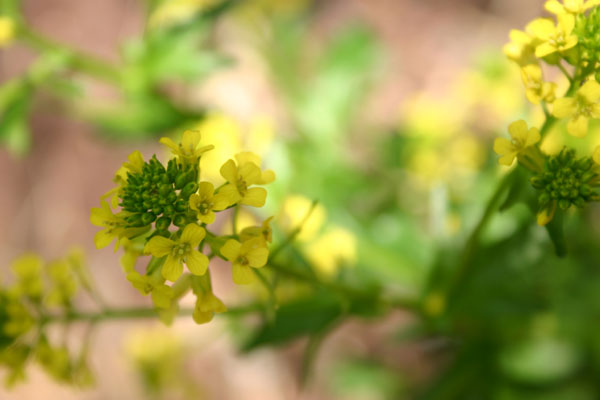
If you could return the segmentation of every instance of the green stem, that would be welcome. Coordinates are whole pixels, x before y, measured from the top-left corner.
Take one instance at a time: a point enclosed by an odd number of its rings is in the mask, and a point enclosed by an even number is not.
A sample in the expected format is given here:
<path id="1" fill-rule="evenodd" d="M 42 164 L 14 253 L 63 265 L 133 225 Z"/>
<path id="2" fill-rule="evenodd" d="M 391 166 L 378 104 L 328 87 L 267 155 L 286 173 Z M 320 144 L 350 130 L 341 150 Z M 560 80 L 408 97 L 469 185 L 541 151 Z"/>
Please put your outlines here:
<path id="1" fill-rule="evenodd" d="M 42 51 L 51 51 L 62 52 L 68 54 L 71 64 L 74 69 L 110 83 L 119 85 L 121 82 L 121 74 L 118 68 L 107 62 L 99 58 L 81 52 L 59 43 L 53 41 L 30 29 L 29 27 L 23 25 L 18 28 L 18 37 L 26 44 L 35 49 Z"/>

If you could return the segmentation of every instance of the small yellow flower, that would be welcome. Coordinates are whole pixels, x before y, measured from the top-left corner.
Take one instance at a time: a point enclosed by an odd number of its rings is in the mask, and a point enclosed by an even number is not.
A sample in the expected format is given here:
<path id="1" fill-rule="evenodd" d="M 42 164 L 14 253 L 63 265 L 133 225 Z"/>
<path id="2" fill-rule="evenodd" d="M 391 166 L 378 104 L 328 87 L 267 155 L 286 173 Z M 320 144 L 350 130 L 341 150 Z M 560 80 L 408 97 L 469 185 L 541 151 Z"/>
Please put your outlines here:
<path id="1" fill-rule="evenodd" d="M 267 261 L 269 252 L 261 240 L 253 239 L 242 243 L 230 238 L 220 250 L 221 254 L 233 264 L 233 281 L 237 284 L 250 284 L 253 280 L 253 275 L 250 267 L 259 268 L 264 266 Z"/>
<path id="2" fill-rule="evenodd" d="M 16 27 L 14 21 L 10 17 L 4 16 L 0 16 L 0 48 L 7 46 L 13 41 L 16 31 Z"/>
<path id="3" fill-rule="evenodd" d="M 204 238 L 206 233 L 203 228 L 194 223 L 186 225 L 183 231 L 180 238 L 176 241 L 160 236 L 154 236 L 146 245 L 144 251 L 147 254 L 151 254 L 156 257 L 161 257 L 168 256 L 162 268 L 162 276 L 169 281 L 175 281 L 179 278 L 183 271 L 183 267 L 182 263 L 186 263 L 188 269 L 195 275 L 202 275 L 206 272 L 209 262 L 208 257 L 196 249 Z"/>
<path id="4" fill-rule="evenodd" d="M 12 269 L 17 279 L 17 287 L 19 292 L 34 299 L 40 299 L 43 293 L 43 289 L 42 270 L 43 262 L 41 258 L 35 254 L 27 253 L 15 260 L 12 265 Z"/>
<path id="5" fill-rule="evenodd" d="M 242 166 L 246 163 L 252 163 L 260 168 L 262 161 L 260 157 L 256 154 L 251 152 L 241 152 L 234 155 L 238 165 Z M 262 185 L 272 183 L 275 179 L 275 175 L 274 171 L 270 170 L 261 171 L 261 177 L 257 184 Z"/>
<path id="6" fill-rule="evenodd" d="M 306 254 L 308 258 L 316 268 L 317 272 L 327 277 L 334 276 L 343 265 L 351 265 L 356 262 L 357 256 L 357 238 L 353 233 L 338 226 L 327 231 L 308 246 Z"/>
<path id="7" fill-rule="evenodd" d="M 218 192 L 230 198 L 231 204 L 240 203 L 246 205 L 257 207 L 261 207 L 265 204 L 267 193 L 264 188 L 249 188 L 249 186 L 259 184 L 262 180 L 262 173 L 259 167 L 251 161 L 238 166 L 231 158 L 220 168 L 221 175 L 229 182 Z"/>
<path id="8" fill-rule="evenodd" d="M 78 287 L 78 281 L 70 264 L 65 260 L 61 260 L 50 263 L 47 268 L 52 286 L 48 292 L 45 301 L 48 305 L 64 306 L 68 306 L 71 302 L 77 291 Z"/>
<path id="9" fill-rule="evenodd" d="M 553 112 L 554 116 L 560 118 L 570 118 L 567 127 L 568 133 L 576 137 L 583 137 L 587 134 L 588 128 L 588 122 L 590 118 L 600 118 L 600 85 L 596 81 L 590 80 L 579 89 L 574 97 L 568 97 L 556 99 L 554 103 Z"/>
<path id="10" fill-rule="evenodd" d="M 227 311 L 226 307 L 220 299 L 216 297 L 212 291 L 207 291 L 198 295 L 193 314 L 193 318 L 196 323 L 201 324 L 209 322 L 212 320 L 215 313 L 222 313 Z"/>
<path id="11" fill-rule="evenodd" d="M 270 223 L 273 218 L 274 217 L 270 217 L 263 221 L 262 227 L 255 226 L 251 226 L 243 229 L 240 233 L 240 239 L 244 242 L 253 239 L 257 238 L 264 241 L 265 245 L 272 242 L 272 230 L 270 226 Z"/>
<path id="12" fill-rule="evenodd" d="M 159 142 L 170 148 L 172 152 L 183 164 L 192 165 L 197 165 L 202 155 L 206 152 L 213 149 L 214 145 L 208 145 L 199 147 L 201 136 L 200 132 L 196 130 L 186 130 L 183 134 L 182 139 L 180 144 L 176 144 L 173 140 L 167 137 L 160 138 Z"/>
<path id="13" fill-rule="evenodd" d="M 135 288 L 143 295 L 147 295 L 151 293 L 152 297 L 152 300 L 156 307 L 164 309 L 168 309 L 171 305 L 171 301 L 174 296 L 173 289 L 157 279 L 151 276 L 145 275 L 141 275 L 138 271 L 133 270 L 128 273 L 126 277 L 132 285 Z"/>
<path id="14" fill-rule="evenodd" d="M 600 146 L 597 146 L 594 151 L 593 155 L 593 159 L 596 164 L 600 165 Z"/>
<path id="15" fill-rule="evenodd" d="M 213 184 L 209 182 L 201 182 L 198 189 L 198 193 L 190 196 L 189 201 L 190 208 L 196 212 L 198 220 L 206 224 L 210 224 L 214 222 L 215 218 L 215 214 L 214 211 L 220 211 L 226 209 L 230 204 L 230 199 L 225 195 L 219 193 L 215 194 Z"/>
<path id="16" fill-rule="evenodd" d="M 527 127 L 527 123 L 523 120 L 519 120 L 510 124 L 508 129 L 512 139 L 510 140 L 503 138 L 496 138 L 494 145 L 494 151 L 501 156 L 499 160 L 499 164 L 508 166 L 512 165 L 516 157 L 527 148 L 535 144 L 540 141 L 541 137 L 538 129 L 534 127 L 530 128 Z"/>
<path id="17" fill-rule="evenodd" d="M 535 48 L 542 42 L 533 34 L 532 27 L 536 21 L 534 20 L 526 26 L 525 31 L 516 30 L 516 29 L 511 30 L 509 34 L 510 42 L 503 47 L 503 51 L 508 58 L 522 66 L 538 63 L 535 57 Z"/>
<path id="18" fill-rule="evenodd" d="M 101 208 L 92 208 L 90 216 L 90 222 L 95 225 L 106 228 L 97 233 L 94 238 L 94 241 L 98 249 L 106 247 L 116 238 L 119 239 L 125 230 L 124 225 L 125 225 L 125 221 L 119 214 L 115 215 L 106 201 L 101 201 Z M 119 240 L 116 241 L 115 252 L 119 245 Z"/>
<path id="19" fill-rule="evenodd" d="M 534 35 L 542 41 L 536 48 L 535 53 L 536 57 L 541 58 L 556 52 L 563 52 L 575 46 L 578 42 L 578 37 L 572 33 L 575 25 L 575 19 L 573 15 L 569 14 L 561 14 L 557 16 L 558 22 L 556 26 L 550 19 L 537 19 L 532 23 L 531 28 Z"/>
<path id="20" fill-rule="evenodd" d="M 118 208 L 119 197 L 122 191 L 122 187 L 127 183 L 128 173 L 141 173 L 144 163 L 143 155 L 138 151 L 133 151 L 128 157 L 129 162 L 124 162 L 123 164 L 115 174 L 113 181 L 117 186 L 106 193 L 100 198 L 103 200 L 110 197 L 110 203 L 113 208 Z"/>
<path id="21" fill-rule="evenodd" d="M 598 0 L 563 0 L 563 4 L 556 0 L 550 0 L 545 3 L 545 9 L 550 12 L 557 15 L 568 13 L 573 14 L 579 14 L 583 13 L 588 9 L 600 3 Z"/>
<path id="22" fill-rule="evenodd" d="M 525 86 L 527 99 L 532 103 L 537 105 L 542 101 L 550 103 L 554 101 L 555 95 L 556 84 L 551 82 L 544 82 L 543 80 L 542 71 L 539 65 L 531 64 L 522 68 L 521 71 L 522 79 Z"/>

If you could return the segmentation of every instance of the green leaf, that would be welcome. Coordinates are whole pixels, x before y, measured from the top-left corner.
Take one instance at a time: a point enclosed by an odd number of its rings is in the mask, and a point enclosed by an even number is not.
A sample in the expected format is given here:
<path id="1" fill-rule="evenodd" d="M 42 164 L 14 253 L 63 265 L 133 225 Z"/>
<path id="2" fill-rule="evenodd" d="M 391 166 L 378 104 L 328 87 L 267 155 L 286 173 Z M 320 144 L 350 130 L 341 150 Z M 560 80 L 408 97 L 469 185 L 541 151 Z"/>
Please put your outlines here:
<path id="1" fill-rule="evenodd" d="M 276 319 L 270 323 L 265 323 L 257 329 L 255 333 L 242 347 L 242 351 L 250 351 L 261 346 L 282 344 L 301 336 L 320 332 L 326 329 L 338 318 L 342 315 L 344 309 L 340 300 L 327 292 L 320 292 L 307 297 L 296 299 L 291 302 L 281 305 L 277 312 Z"/>

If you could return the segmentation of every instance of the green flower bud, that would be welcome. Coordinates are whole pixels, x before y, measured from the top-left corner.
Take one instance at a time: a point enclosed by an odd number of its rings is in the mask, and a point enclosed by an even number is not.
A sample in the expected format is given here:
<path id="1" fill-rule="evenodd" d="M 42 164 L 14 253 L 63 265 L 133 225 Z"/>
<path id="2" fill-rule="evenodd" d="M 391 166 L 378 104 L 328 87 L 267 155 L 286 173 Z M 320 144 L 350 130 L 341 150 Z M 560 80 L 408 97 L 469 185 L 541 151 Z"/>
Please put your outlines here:
<path id="1" fill-rule="evenodd" d="M 167 217 L 164 216 L 159 218 L 156 221 L 155 226 L 158 231 L 162 231 L 167 230 L 171 223 L 171 219 Z"/>
<path id="2" fill-rule="evenodd" d="M 180 227 L 184 227 L 186 224 L 187 226 L 187 218 L 182 214 L 177 214 L 173 219 L 173 223 L 174 225 Z"/>
<path id="3" fill-rule="evenodd" d="M 190 196 L 198 190 L 198 184 L 194 182 L 188 182 L 184 187 L 181 192 L 181 196 L 185 199 L 189 199 Z"/>
<path id="4" fill-rule="evenodd" d="M 142 214 L 142 216 L 141 220 L 144 226 L 147 225 L 151 224 L 156 219 L 156 215 L 155 215 L 151 213 L 144 213 L 146 214 Z"/>

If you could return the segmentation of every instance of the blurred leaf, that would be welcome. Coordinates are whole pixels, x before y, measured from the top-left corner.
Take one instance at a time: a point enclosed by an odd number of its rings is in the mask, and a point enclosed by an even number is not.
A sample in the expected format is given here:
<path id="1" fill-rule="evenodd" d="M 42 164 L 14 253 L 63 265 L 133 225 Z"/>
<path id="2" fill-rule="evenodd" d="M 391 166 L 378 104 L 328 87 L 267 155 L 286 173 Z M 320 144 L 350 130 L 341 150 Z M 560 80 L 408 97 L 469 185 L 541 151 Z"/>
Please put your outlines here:
<path id="1" fill-rule="evenodd" d="M 308 297 L 296 299 L 288 303 L 281 305 L 277 311 L 275 320 L 271 323 L 264 323 L 256 332 L 242 347 L 242 351 L 251 351 L 258 347 L 266 345 L 275 345 L 282 344 L 301 336 L 320 332 L 328 328 L 343 312 L 343 307 L 338 298 L 334 297 L 331 293 L 323 291 Z"/>
<path id="2" fill-rule="evenodd" d="M 341 398 L 349 400 L 354 399 L 370 399 L 374 400 L 379 399 L 399 399 L 403 391 L 403 379 L 397 375 L 397 372 L 388 369 L 384 366 L 367 360 L 346 360 L 348 361 L 336 363 L 331 374 L 331 378 L 327 380 L 331 390 L 336 398 Z"/>
<path id="3" fill-rule="evenodd" d="M 559 257 L 564 257 L 567 253 L 566 241 L 565 240 L 563 224 L 564 222 L 564 212 L 558 209 L 557 208 L 554 218 L 546 225 L 546 229 L 554 246 L 556 255 Z"/>
<path id="4" fill-rule="evenodd" d="M 29 112 L 32 94 L 32 86 L 24 79 L 19 79 L 8 82 L 0 88 L 0 140 L 9 150 L 18 155 L 23 155 L 29 150 L 31 143 L 31 137 L 27 122 Z"/>

